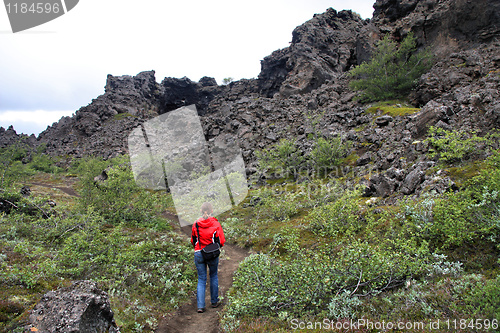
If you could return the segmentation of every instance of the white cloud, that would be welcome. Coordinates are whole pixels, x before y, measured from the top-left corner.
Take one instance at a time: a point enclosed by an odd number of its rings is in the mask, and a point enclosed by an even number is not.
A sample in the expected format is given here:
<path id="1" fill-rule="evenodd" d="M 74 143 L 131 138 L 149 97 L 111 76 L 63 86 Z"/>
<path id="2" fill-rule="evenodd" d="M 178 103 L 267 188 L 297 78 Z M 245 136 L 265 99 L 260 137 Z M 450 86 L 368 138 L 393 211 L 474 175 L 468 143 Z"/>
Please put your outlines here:
<path id="1" fill-rule="evenodd" d="M 8 128 L 12 124 L 17 133 L 32 134 L 37 135 L 44 130 L 50 125 L 58 121 L 65 116 L 71 116 L 75 111 L 58 111 L 36 110 L 34 111 L 0 111 L 0 127 Z"/>

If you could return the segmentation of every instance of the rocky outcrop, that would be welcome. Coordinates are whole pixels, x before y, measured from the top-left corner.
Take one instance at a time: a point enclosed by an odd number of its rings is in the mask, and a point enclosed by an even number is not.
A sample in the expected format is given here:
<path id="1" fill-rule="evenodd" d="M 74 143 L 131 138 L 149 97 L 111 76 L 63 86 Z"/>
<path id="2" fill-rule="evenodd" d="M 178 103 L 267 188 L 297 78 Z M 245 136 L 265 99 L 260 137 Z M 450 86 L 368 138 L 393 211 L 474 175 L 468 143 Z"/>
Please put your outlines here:
<path id="1" fill-rule="evenodd" d="M 108 75 L 104 94 L 96 98 L 88 105 L 79 109 L 72 117 L 64 117 L 39 135 L 38 142 L 46 145 L 47 152 L 54 155 L 74 157 L 78 158 L 92 154 L 109 158 L 126 152 L 125 145 L 127 133 L 140 124 L 142 119 L 151 117 L 160 113 L 160 91 L 156 82 L 154 71 L 142 72 L 135 76 L 126 75 L 117 77 Z"/>
<path id="2" fill-rule="evenodd" d="M 0 126 L 0 149 L 5 148 L 11 146 L 15 144 L 21 143 L 28 146 L 32 146 L 36 145 L 36 138 L 34 135 L 28 136 L 24 134 L 18 134 L 13 127 L 14 126 L 10 126 L 6 129 Z"/>
<path id="3" fill-rule="evenodd" d="M 423 75 L 420 80 L 417 88 L 411 97 L 415 104 L 424 105 L 432 101 L 439 104 L 443 107 L 440 112 L 445 114 L 444 118 L 460 113 L 461 117 L 451 119 L 450 125 L 456 127 L 457 125 L 464 126 L 468 129 L 475 127 L 481 130 L 488 130 L 492 128 L 497 128 L 500 124 L 500 96 L 499 92 L 500 52 L 500 42 L 496 41 L 489 44 L 483 44 L 478 47 L 452 53 L 447 57 L 440 59 L 429 72 Z"/>
<path id="4" fill-rule="evenodd" d="M 204 77 L 198 82 L 192 82 L 189 78 L 185 77 L 180 79 L 174 78 L 165 78 L 160 85 L 161 92 L 160 105 L 161 109 L 160 113 L 163 113 L 177 109 L 183 106 L 195 104 L 200 115 L 201 114 L 205 114 L 207 107 L 214 98 L 216 96 L 222 92 L 224 87 L 218 86 L 214 78 Z"/>
<path id="5" fill-rule="evenodd" d="M 377 0 L 374 5 L 373 23 L 384 33 L 388 33 L 397 37 L 405 36 L 410 31 L 414 31 L 422 45 L 426 45 L 450 43 L 458 43 L 461 47 L 470 46 L 493 41 L 500 33 L 500 3 L 496 0 L 477 0 L 473 1 L 463 0 Z"/>
<path id="6" fill-rule="evenodd" d="M 356 14 L 351 11 L 344 11 L 338 12 L 330 7 L 324 14 L 315 15 L 313 19 L 298 27 L 292 32 L 292 41 L 290 47 L 275 52 L 263 60 L 261 64 L 262 70 L 259 76 L 261 93 L 268 97 L 272 97 L 278 91 L 285 97 L 295 94 L 307 93 L 319 87 L 328 80 L 333 81 L 353 65 L 360 63 L 361 57 L 366 60 L 367 56 L 361 56 L 358 60 L 357 55 L 365 55 L 373 45 L 374 39 L 372 33 L 361 37 L 360 32 L 368 23 L 364 21 Z"/>
<path id="7" fill-rule="evenodd" d="M 500 14 L 499 1 L 489 0 L 470 1 L 462 0 L 376 0 L 373 20 L 363 20 L 353 12 L 330 9 L 299 26 L 293 31 L 291 46 L 276 51 L 261 61 L 261 72 L 257 79 L 240 80 L 221 87 L 211 78 L 206 77 L 195 83 L 187 78 L 166 78 L 158 84 L 152 70 L 133 76 L 108 76 L 105 92 L 71 117 L 65 117 L 41 134 L 37 142 L 46 144 L 48 153 L 61 156 L 78 157 L 94 154 L 107 158 L 127 152 L 127 137 L 131 130 L 149 119 L 182 106 L 195 104 L 200 115 L 206 138 L 216 150 L 224 150 L 224 142 L 239 140 L 249 175 L 256 170 L 256 150 L 264 149 L 284 138 L 294 138 L 299 148 L 307 155 L 312 149 L 311 134 L 329 137 L 340 136 L 352 142 L 352 173 L 366 184 L 365 195 L 392 197 L 396 195 L 418 195 L 425 189 L 446 190 L 454 188 L 445 174 L 433 174 L 423 141 L 430 126 L 484 134 L 500 125 L 500 51 L 498 18 Z M 355 99 L 356 93 L 349 89 L 349 78 L 345 74 L 351 67 L 369 59 L 376 43 L 385 33 L 399 41 L 410 32 L 414 32 L 421 47 L 430 46 L 436 55 L 436 62 L 429 72 L 421 77 L 415 90 L 409 97 L 412 104 L 422 108 L 418 113 L 403 115 L 366 112 L 369 106 L 358 103 Z"/>
<path id="8" fill-rule="evenodd" d="M 73 332 L 100 333 L 118 333 L 119 331 L 114 319 L 114 315 L 109 302 L 108 295 L 97 287 L 96 283 L 91 281 L 76 281 L 72 286 L 49 292 L 44 295 L 41 300 L 33 309 L 29 317 L 29 325 L 25 331 L 34 331 L 48 333 L 64 332 L 67 333 Z"/>
<path id="9" fill-rule="evenodd" d="M 135 76 L 116 76 L 108 75 L 105 88 L 105 93 L 95 99 L 88 105 L 79 109 L 72 117 L 64 117 L 39 135 L 37 143 L 46 145 L 46 150 L 49 154 L 79 158 L 88 155 L 96 155 L 108 158 L 127 153 L 127 137 L 130 132 L 145 121 L 151 118 L 185 105 L 196 104 L 201 115 L 205 113 L 211 100 L 227 88 L 222 86 L 218 86 L 213 78 L 204 77 L 198 82 L 194 82 L 188 79 L 165 78 L 161 84 L 157 84 L 154 71 L 140 72 Z"/>
<path id="10" fill-rule="evenodd" d="M 123 75 L 125 76 L 116 76 L 108 75 L 105 90 L 105 94 L 100 96 L 95 100 L 86 108 L 80 110 L 80 113 L 88 112 L 96 114 L 103 120 L 116 115 L 125 113 L 135 116 L 144 114 L 146 112 L 159 112 L 160 108 L 159 103 L 161 93 L 157 84 L 154 71 L 142 72 L 135 76 Z"/>

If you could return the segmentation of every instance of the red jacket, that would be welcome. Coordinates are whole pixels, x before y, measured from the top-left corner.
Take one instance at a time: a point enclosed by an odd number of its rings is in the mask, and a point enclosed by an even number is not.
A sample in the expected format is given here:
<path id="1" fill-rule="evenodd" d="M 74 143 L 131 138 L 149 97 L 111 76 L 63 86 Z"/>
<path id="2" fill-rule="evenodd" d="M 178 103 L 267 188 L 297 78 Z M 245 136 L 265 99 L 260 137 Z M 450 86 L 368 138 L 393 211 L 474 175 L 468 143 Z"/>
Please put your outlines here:
<path id="1" fill-rule="evenodd" d="M 224 234 L 221 225 L 215 217 L 208 217 L 207 219 L 199 218 L 192 227 L 192 232 L 191 243 L 193 244 L 195 251 L 199 251 L 206 246 L 214 242 L 219 243 L 221 247 L 224 246 L 225 240 Z M 198 224 L 201 241 L 201 249 L 198 240 L 198 231 L 195 224 Z"/>

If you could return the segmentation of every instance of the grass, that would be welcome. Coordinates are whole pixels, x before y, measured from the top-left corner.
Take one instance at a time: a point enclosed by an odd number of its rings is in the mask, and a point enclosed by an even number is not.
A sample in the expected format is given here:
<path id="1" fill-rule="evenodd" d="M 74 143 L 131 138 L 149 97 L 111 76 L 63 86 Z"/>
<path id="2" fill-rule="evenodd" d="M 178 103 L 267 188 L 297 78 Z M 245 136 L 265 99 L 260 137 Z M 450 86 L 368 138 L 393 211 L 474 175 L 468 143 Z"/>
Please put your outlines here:
<path id="1" fill-rule="evenodd" d="M 410 115 L 416 113 L 420 111 L 420 108 L 416 108 L 411 106 L 404 102 L 398 101 L 385 101 L 383 102 L 379 102 L 368 108 L 366 112 L 370 114 L 387 115 L 394 117 Z"/>
<path id="2" fill-rule="evenodd" d="M 475 176 L 477 176 L 484 167 L 484 161 L 470 161 L 470 162 L 457 166 L 452 166 L 444 169 L 451 179 L 460 187 L 466 182 Z"/>
<path id="3" fill-rule="evenodd" d="M 135 117 L 135 116 L 127 112 L 128 113 L 119 113 L 113 116 L 113 119 L 116 120 L 121 120 L 131 117 Z"/>
<path id="4" fill-rule="evenodd" d="M 186 237 L 179 235 L 164 217 L 152 216 L 155 220 L 142 221 L 136 225 L 113 224 L 89 205 L 81 205 L 80 198 L 65 192 L 79 188 L 81 191 L 84 177 L 92 182 L 93 176 L 85 176 L 81 173 L 69 175 L 62 170 L 55 173 L 36 172 L 21 178 L 9 186 L 7 194 L 13 198 L 16 207 L 7 214 L 0 214 L 0 332 L 18 332 L 26 322 L 30 311 L 46 292 L 71 285 L 74 280 L 89 279 L 96 281 L 101 289 L 109 293 L 116 320 L 124 331 L 136 331 L 147 332 L 154 331 L 161 317 L 188 299 L 193 286 L 194 268 L 190 267 L 192 250 Z M 156 202 L 142 202 L 144 210 L 154 212 L 169 209 L 170 196 L 150 193 L 150 197 L 158 197 Z M 30 197 L 22 198 L 18 193 L 22 186 L 31 187 Z M 122 199 L 133 205 L 142 204 L 131 197 Z M 108 197 L 110 202 L 119 202 L 119 197 Z M 47 200 L 56 202 L 55 208 L 48 205 Z M 92 194 L 100 196 L 109 192 L 105 191 Z M 119 175 L 126 175 L 125 171 L 120 171 Z"/>
<path id="5" fill-rule="evenodd" d="M 362 198 L 357 193 L 338 201 L 345 193 L 346 182 L 351 175 L 344 175 L 345 178 L 315 179 L 299 184 L 290 179 L 275 180 L 263 187 L 250 189 L 248 197 L 238 207 L 219 216 L 229 242 L 248 247 L 265 254 L 271 253 L 282 260 L 284 266 L 299 252 L 327 247 L 333 256 L 351 243 L 366 241 L 373 251 L 367 253 L 376 260 L 387 252 L 377 252 L 379 247 L 394 246 L 395 251 L 414 251 L 402 243 L 432 244 L 422 227 L 426 222 L 422 217 L 428 207 L 410 199 L 391 206 L 384 206 L 384 202 Z M 118 324 L 126 331 L 154 331 L 161 315 L 174 309 L 188 297 L 194 286 L 189 282 L 195 275 L 185 243 L 186 239 L 174 236 L 172 228 L 155 228 L 151 226 L 116 225 L 95 218 L 100 227 L 87 230 L 108 243 L 110 248 L 119 247 L 114 263 L 126 263 L 127 277 L 121 280 L 105 270 L 107 263 L 90 267 L 98 272 L 88 278 L 101 278 L 103 289 L 109 293 Z M 433 278 L 420 274 L 405 276 L 411 287 L 404 286 L 362 299 L 361 317 L 374 321 L 385 320 L 453 320 L 457 318 L 473 318 L 467 306 L 473 306 L 481 297 L 471 298 L 472 290 L 478 295 L 483 283 L 494 289 L 494 280 L 500 271 L 498 242 L 493 239 L 477 238 L 455 247 L 448 247 L 444 253 L 450 263 L 459 261 L 464 264 L 464 272 L 447 273 Z M 49 237 L 42 232 L 50 226 L 46 220 L 38 219 L 31 222 L 24 217 L 2 216 L 0 220 L 0 293 L 0 308 L 0 329 L 13 331 L 16 325 L 26 320 L 29 311 L 46 291 L 68 285 L 80 276 L 50 271 L 49 260 L 61 256 L 60 247 L 66 247 L 66 253 L 77 259 L 79 254 L 70 251 L 70 242 L 62 240 L 70 236 L 83 247 L 88 239 L 68 231 L 72 224 L 62 225 L 65 220 L 56 220 L 56 228 L 62 228 L 49 245 L 44 240 Z M 77 187 L 78 179 L 61 172 L 57 174 L 36 173 L 21 184 L 41 183 L 49 186 L 32 185 L 32 196 L 50 197 L 58 203 L 57 210 L 58 214 L 67 214 L 64 207 L 74 206 L 78 199 L 67 195 L 56 187 Z M 239 326 L 230 328 L 236 321 L 224 319 L 226 307 L 221 314 L 222 324 L 227 323 L 227 332 L 285 332 L 290 330 L 290 322 L 283 318 L 259 316 L 238 318 Z M 443 172 L 459 184 L 466 185 L 467 180 L 492 167 L 483 160 L 445 167 Z M 316 228 L 312 225 L 313 211 L 322 212 L 319 208 L 338 202 L 346 203 L 341 207 L 333 207 L 324 215 Z M 169 255 L 169 238 L 179 246 L 174 264 L 165 262 L 165 255 Z M 354 164 L 357 156 L 353 154 L 343 160 L 344 165 Z M 180 274 L 178 284 L 173 278 L 163 279 L 174 270 Z M 174 286 L 165 297 L 159 297 L 166 284 Z M 337 262 L 339 272 L 349 268 L 351 264 Z M 350 223 L 356 224 L 346 232 L 341 229 Z M 155 204 L 160 204 L 171 199 L 167 195 Z M 470 284 L 470 272 L 479 276 Z M 490 300 L 481 306 L 488 310 Z M 485 317 L 485 309 L 476 315 Z M 317 313 L 323 317 L 328 309 Z M 327 318 L 336 322 L 344 318 Z M 117 202 L 118 197 L 109 197 L 111 201 Z M 358 203 L 354 210 L 348 205 Z M 495 296 L 496 288 L 488 295 Z M 314 321 L 319 318 L 301 318 Z M 91 246 L 101 246 L 97 241 Z"/>

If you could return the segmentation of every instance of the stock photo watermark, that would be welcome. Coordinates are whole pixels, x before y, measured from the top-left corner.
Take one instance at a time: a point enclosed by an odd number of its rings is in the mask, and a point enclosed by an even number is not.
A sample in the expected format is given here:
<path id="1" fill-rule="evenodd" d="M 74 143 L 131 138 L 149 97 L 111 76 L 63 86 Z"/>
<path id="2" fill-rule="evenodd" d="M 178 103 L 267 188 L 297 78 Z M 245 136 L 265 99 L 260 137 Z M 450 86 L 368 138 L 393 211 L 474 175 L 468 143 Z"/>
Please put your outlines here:
<path id="1" fill-rule="evenodd" d="M 16 0 L 4 0 L 4 3 L 11 27 L 13 33 L 15 33 L 29 29 L 43 24 L 53 20 L 65 14 L 74 8 L 78 4 L 79 0 Z"/>
<path id="2" fill-rule="evenodd" d="M 199 208 L 203 202 L 210 202 L 213 206 L 213 214 L 217 215 L 229 210 L 243 201 L 248 193 L 248 189 L 244 161 L 238 144 L 233 140 L 226 140 L 222 137 L 211 143 L 206 141 L 196 107 L 192 105 L 174 110 L 149 120 L 132 131 L 128 138 L 128 145 L 132 169 L 136 183 L 143 188 L 153 190 L 170 190 L 174 204 L 181 226 L 186 226 L 194 223 L 199 214 Z"/>
<path id="3" fill-rule="evenodd" d="M 393 330 L 423 331 L 424 330 L 443 330 L 443 329 L 456 331 L 457 330 L 497 330 L 499 326 L 498 320 L 482 319 L 454 319 L 422 321 L 374 321 L 367 319 L 349 320 L 337 321 L 325 318 L 323 321 L 304 321 L 297 319 L 290 320 L 290 326 L 292 330 L 333 330 L 337 331 L 354 330 L 376 330 L 380 331 Z"/>

